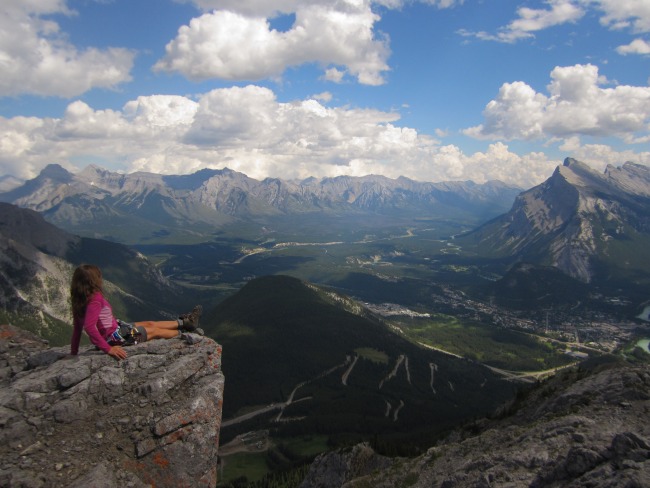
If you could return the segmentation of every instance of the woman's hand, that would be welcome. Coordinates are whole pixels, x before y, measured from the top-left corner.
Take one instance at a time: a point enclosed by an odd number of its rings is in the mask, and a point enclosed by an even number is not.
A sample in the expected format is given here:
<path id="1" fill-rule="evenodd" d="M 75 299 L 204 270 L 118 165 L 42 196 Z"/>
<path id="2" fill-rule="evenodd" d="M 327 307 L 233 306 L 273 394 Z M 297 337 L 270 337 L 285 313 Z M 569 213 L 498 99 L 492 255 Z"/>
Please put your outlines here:
<path id="1" fill-rule="evenodd" d="M 112 346 L 108 352 L 106 353 L 117 360 L 127 359 L 127 354 L 125 350 L 120 346 Z"/>

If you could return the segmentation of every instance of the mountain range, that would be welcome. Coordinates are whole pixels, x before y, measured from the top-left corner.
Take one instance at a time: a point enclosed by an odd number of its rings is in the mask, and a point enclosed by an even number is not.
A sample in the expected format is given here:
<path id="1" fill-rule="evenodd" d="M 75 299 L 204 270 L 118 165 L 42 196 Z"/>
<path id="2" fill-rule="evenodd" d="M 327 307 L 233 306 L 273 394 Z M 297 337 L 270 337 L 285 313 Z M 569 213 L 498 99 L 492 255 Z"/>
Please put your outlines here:
<path id="1" fill-rule="evenodd" d="M 35 178 L 14 189 L 0 194 L 0 200 L 38 211 L 49 221 L 69 231 L 83 235 L 133 243 L 180 232 L 190 235 L 212 236 L 220 227 L 240 222 L 261 221 L 268 218 L 310 214 L 339 216 L 349 214 L 361 216 L 371 213 L 388 216 L 415 216 L 446 215 L 483 221 L 507 210 L 521 189 L 496 181 L 480 184 L 469 182 L 424 183 L 405 178 L 391 179 L 382 176 L 310 178 L 300 181 L 269 178 L 259 181 L 229 169 L 215 170 L 205 169 L 189 175 L 163 175 L 148 173 L 117 174 L 95 166 L 89 166 L 75 175 L 56 164 L 48 166 Z"/>

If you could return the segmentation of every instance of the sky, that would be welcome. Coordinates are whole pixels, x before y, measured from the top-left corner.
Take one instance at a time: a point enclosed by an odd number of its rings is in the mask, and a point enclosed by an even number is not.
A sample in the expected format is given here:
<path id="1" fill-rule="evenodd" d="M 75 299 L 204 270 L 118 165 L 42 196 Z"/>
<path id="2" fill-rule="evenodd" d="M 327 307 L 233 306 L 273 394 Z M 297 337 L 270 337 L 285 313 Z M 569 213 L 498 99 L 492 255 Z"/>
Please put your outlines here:
<path id="1" fill-rule="evenodd" d="M 425 181 L 501 181 L 524 188 L 542 183 L 567 156 L 585 162 L 598 171 L 630 161 L 650 166 L 650 0 L 2 0 L 0 7 L 0 177 L 34 178 L 47 164 L 56 163 L 74 172 L 92 164 L 117 172 L 192 173 L 204 168 L 229 168 L 258 179 L 273 177 L 288 179 L 374 174 Z"/>

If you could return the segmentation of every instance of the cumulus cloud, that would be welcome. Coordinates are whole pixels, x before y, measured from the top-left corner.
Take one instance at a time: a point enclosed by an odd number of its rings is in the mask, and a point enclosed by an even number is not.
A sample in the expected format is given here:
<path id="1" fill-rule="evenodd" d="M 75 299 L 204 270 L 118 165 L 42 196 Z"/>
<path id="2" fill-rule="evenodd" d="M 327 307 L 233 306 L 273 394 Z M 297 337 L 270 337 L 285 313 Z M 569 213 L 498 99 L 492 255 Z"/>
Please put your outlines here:
<path id="1" fill-rule="evenodd" d="M 191 3 L 204 12 L 209 12 L 215 10 L 226 10 L 234 12 L 238 12 L 248 16 L 272 17 L 281 14 L 286 14 L 295 12 L 299 6 L 310 4 L 314 5 L 319 4 L 324 6 L 336 4 L 331 0 L 275 0 L 271 2 L 267 0 L 176 0 L 187 3 Z M 450 8 L 464 3 L 464 0 L 418 0 L 422 3 L 431 5 L 441 8 Z M 370 3 L 392 9 L 397 9 L 402 7 L 406 2 L 411 0 L 371 0 Z M 347 3 L 360 3 L 359 1 L 353 0 L 348 0 Z"/>
<path id="2" fill-rule="evenodd" d="M 372 12 L 370 0 L 341 0 L 337 2 L 280 2 L 272 9 L 263 7 L 264 2 L 235 2 L 219 1 L 209 2 L 200 2 L 203 8 L 210 6 L 223 9 L 203 14 L 179 29 L 177 37 L 166 45 L 166 55 L 153 66 L 156 71 L 178 72 L 192 80 L 204 80 L 215 78 L 230 80 L 257 80 L 280 75 L 289 67 L 314 62 L 329 70 L 326 78 L 330 79 L 337 73 L 346 72 L 363 84 L 379 85 L 384 83 L 384 73 L 388 70 L 387 59 L 390 53 L 388 41 L 374 31 L 374 25 L 380 17 Z M 281 32 L 272 28 L 268 18 L 278 11 L 295 13 L 295 21 L 289 30 Z"/>
<path id="3" fill-rule="evenodd" d="M 134 53 L 128 50 L 119 48 L 98 49 L 94 48 L 79 50 L 67 41 L 56 22 L 44 19 L 43 15 L 60 14 L 72 15 L 64 0 L 4 0 L 0 6 L 0 96 L 11 96 L 25 94 L 48 96 L 71 97 L 79 95 L 93 88 L 114 88 L 120 84 L 130 80 L 130 71 L 133 65 Z"/>
<path id="4" fill-rule="evenodd" d="M 635 32 L 650 32 L 650 3 L 642 0 L 581 0 L 586 4 L 595 6 L 604 13 L 600 20 L 601 24 L 613 29 L 631 29 Z"/>
<path id="5" fill-rule="evenodd" d="M 0 174 L 9 174 L 24 178 L 32 178 L 49 163 L 56 162 L 70 169 L 76 169 L 91 163 L 124 172 L 145 171 L 166 174 L 188 174 L 207 167 L 218 168 L 228 167 L 256 178 L 272 177 L 295 178 L 352 175 L 382 174 L 395 179 L 401 175 L 422 181 L 445 181 L 472 180 L 478 183 L 496 179 L 525 188 L 539 183 L 548 177 L 561 160 L 554 160 L 540 152 L 518 155 L 502 142 L 489 144 L 484 151 L 466 154 L 456 145 L 443 145 L 435 138 L 399 124 L 399 114 L 369 109 L 325 106 L 315 97 L 287 102 L 278 101 L 273 91 L 263 87 L 251 85 L 211 90 L 195 99 L 178 96 L 141 96 L 126 103 L 121 110 L 97 110 L 81 100 L 70 103 L 62 118 L 0 117 Z M 619 164 L 627 159 L 650 165 L 650 153 L 619 153 L 606 146 L 581 146 L 577 136 L 564 147 L 573 156 L 588 162 L 598 160 Z M 577 96 L 569 90 L 566 97 Z"/>
<path id="6" fill-rule="evenodd" d="M 650 54 L 650 43 L 642 39 L 634 39 L 630 44 L 626 45 L 620 46 L 616 49 L 618 53 L 624 55 L 631 54 L 635 54 L 646 55 Z"/>
<path id="7" fill-rule="evenodd" d="M 464 0 L 421 0 L 421 2 L 427 4 L 435 6 L 441 9 L 454 7 L 460 5 L 464 3 Z"/>
<path id="8" fill-rule="evenodd" d="M 331 93 L 329 92 L 323 92 L 318 94 L 313 95 L 312 99 L 313 98 L 319 101 L 325 102 L 326 103 L 331 101 L 333 97 Z"/>
<path id="9" fill-rule="evenodd" d="M 624 162 L 629 161 L 650 166 L 650 151 L 633 152 L 630 148 L 619 152 L 610 146 L 603 144 L 588 144 L 582 145 L 578 138 L 573 138 L 559 148 L 570 153 L 572 157 L 588 164 L 595 169 L 599 171 L 604 171 L 607 165 L 619 166 Z"/>
<path id="10" fill-rule="evenodd" d="M 553 138 L 562 139 L 582 135 L 605 137 L 614 136 L 631 143 L 644 140 L 648 135 L 650 116 L 650 87 L 638 87 L 621 85 L 613 88 L 604 88 L 599 85 L 607 81 L 598 75 L 598 67 L 591 65 L 577 65 L 568 67 L 556 67 L 551 73 L 551 83 L 547 86 L 549 95 L 538 93 L 526 83 L 519 81 L 502 85 L 497 98 L 488 103 L 483 113 L 484 124 L 464 130 L 464 134 L 478 138 L 524 139 L 528 140 Z"/>
<path id="11" fill-rule="evenodd" d="M 275 16 L 279 14 L 294 12 L 300 3 L 318 3 L 318 1 L 288 0 L 275 0 L 271 2 L 267 0 L 176 0 L 193 4 L 204 12 L 209 12 L 217 10 L 225 10 L 240 13 L 247 16 L 260 17 L 266 18 Z"/>
<path id="12" fill-rule="evenodd" d="M 206 167 L 229 167 L 257 178 L 280 176 L 284 178 L 301 178 L 319 176 L 382 174 L 395 178 L 401 175 L 427 181 L 473 180 L 479 182 L 498 179 L 523 186 L 537 183 L 549 175 L 556 163 L 536 154 L 521 157 L 513 153 L 502 143 L 493 144 L 485 151 L 466 156 L 456 145 L 441 146 L 439 141 L 412 128 L 398 126 L 399 114 L 369 109 L 325 106 L 315 98 L 280 103 L 269 88 L 251 85 L 210 91 L 195 100 L 179 96 L 142 96 L 126 103 L 121 110 L 98 110 L 81 101 L 71 103 L 61 118 L 0 118 L 0 172 L 26 178 L 34 177 L 48 163 L 57 162 L 68 168 L 94 163 L 114 170 L 145 171 L 167 174 L 187 174 Z"/>
<path id="13" fill-rule="evenodd" d="M 521 7 L 517 9 L 518 18 L 514 20 L 506 26 L 500 29 L 498 33 L 494 34 L 486 32 L 472 32 L 465 30 L 458 32 L 462 35 L 470 37 L 476 37 L 482 40 L 489 40 L 509 43 L 513 43 L 520 40 L 533 37 L 535 32 L 566 23 L 574 23 L 586 14 L 584 9 L 580 7 L 570 0 L 548 0 L 549 9 L 534 9 L 526 7 Z"/>
<path id="14" fill-rule="evenodd" d="M 494 33 L 484 31 L 474 32 L 463 29 L 459 30 L 460 35 L 486 40 L 513 43 L 523 39 L 534 37 L 535 32 L 568 23 L 575 23 L 579 20 L 590 10 L 594 10 L 600 13 L 600 22 L 604 27 L 617 30 L 630 30 L 636 33 L 650 32 L 650 3 L 642 0 L 547 0 L 548 9 L 535 9 L 527 7 L 518 7 L 517 12 L 517 18 Z M 619 52 L 627 54 L 627 50 L 619 48 Z"/>

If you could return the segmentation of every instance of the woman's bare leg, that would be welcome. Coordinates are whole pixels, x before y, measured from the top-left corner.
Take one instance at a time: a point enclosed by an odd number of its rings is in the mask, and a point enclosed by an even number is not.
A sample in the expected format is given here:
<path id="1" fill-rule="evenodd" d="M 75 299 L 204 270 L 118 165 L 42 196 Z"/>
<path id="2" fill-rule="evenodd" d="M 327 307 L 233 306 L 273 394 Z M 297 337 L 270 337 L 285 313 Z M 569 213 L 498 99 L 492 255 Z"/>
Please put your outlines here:
<path id="1" fill-rule="evenodd" d="M 168 339 L 178 337 L 180 333 L 177 329 L 170 329 L 150 328 L 144 327 L 147 331 L 147 340 L 155 339 L 159 338 Z"/>
<path id="2" fill-rule="evenodd" d="M 140 322 L 135 322 L 135 325 L 144 327 L 147 332 L 147 340 L 150 340 L 160 338 L 166 339 L 178 337 L 179 333 L 179 326 L 178 321 L 142 321 Z"/>
<path id="3" fill-rule="evenodd" d="M 140 325 L 146 328 L 172 329 L 179 329 L 179 324 L 177 320 L 172 321 L 145 321 L 135 322 L 134 326 L 135 325 Z"/>

